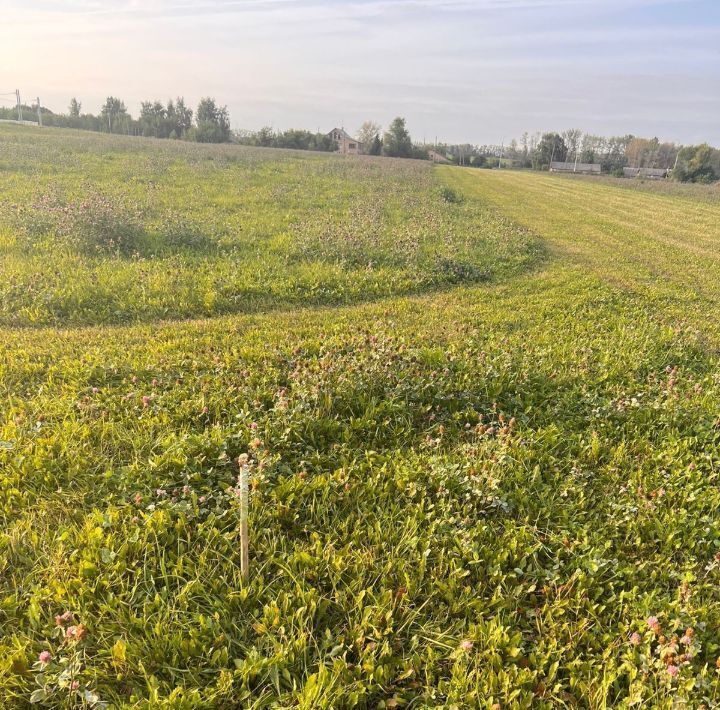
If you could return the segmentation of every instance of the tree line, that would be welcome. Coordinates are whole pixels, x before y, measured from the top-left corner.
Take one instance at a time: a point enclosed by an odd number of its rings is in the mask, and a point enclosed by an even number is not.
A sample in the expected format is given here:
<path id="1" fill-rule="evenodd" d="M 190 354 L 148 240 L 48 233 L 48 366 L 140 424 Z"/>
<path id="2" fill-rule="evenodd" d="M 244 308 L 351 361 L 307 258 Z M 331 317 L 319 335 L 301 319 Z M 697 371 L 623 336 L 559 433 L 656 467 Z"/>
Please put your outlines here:
<path id="1" fill-rule="evenodd" d="M 624 175 L 623 168 L 656 168 L 669 171 L 673 179 L 685 182 L 703 182 L 708 183 L 720 180 L 720 151 L 707 144 L 684 146 L 669 142 L 662 142 L 657 138 L 643 138 L 631 135 L 605 137 L 583 132 L 579 129 L 570 129 L 560 132 L 524 133 L 519 140 L 514 139 L 507 145 L 441 145 L 436 149 L 454 163 L 474 167 L 493 167 L 500 166 L 540 170 L 548 170 L 551 162 L 568 162 L 601 165 L 602 172 L 620 177 Z"/>
<path id="2" fill-rule="evenodd" d="M 428 148 L 414 143 L 407 128 L 405 118 L 396 117 L 384 133 L 380 125 L 371 121 L 364 122 L 356 136 L 361 153 L 368 155 L 422 159 L 428 159 Z M 256 131 L 245 131 L 237 132 L 234 137 L 238 143 L 251 146 L 334 152 L 338 149 L 337 145 L 327 133 L 314 133 L 304 130 L 291 129 L 283 131 L 277 131 L 268 126 Z"/>
<path id="3" fill-rule="evenodd" d="M 384 131 L 375 121 L 365 121 L 355 134 L 362 154 L 428 160 L 431 151 L 458 165 L 481 168 L 506 167 L 547 170 L 553 161 L 600 164 L 604 173 L 622 176 L 624 168 L 658 168 L 670 171 L 674 180 L 709 183 L 720 180 L 720 150 L 705 144 L 686 146 L 630 135 L 605 137 L 570 128 L 561 132 L 527 133 L 505 145 L 439 144 L 430 146 L 413 141 L 404 118 L 397 116 Z M 250 146 L 333 152 L 338 147 L 329 134 L 299 129 L 278 131 L 266 126 L 257 131 L 231 131 L 228 109 L 209 97 L 202 98 L 195 111 L 187 106 L 182 96 L 164 103 L 158 100 L 142 102 L 138 119 L 132 117 L 121 99 L 109 96 L 97 114 L 83 113 L 81 103 L 73 97 L 66 113 L 55 113 L 43 107 L 40 111 L 44 125 L 158 138 L 179 139 L 208 143 L 234 142 Z M 0 118 L 12 119 L 16 117 L 16 108 L 0 108 Z M 23 106 L 25 117 L 34 119 L 38 107 Z"/>
<path id="4" fill-rule="evenodd" d="M 164 103 L 158 100 L 142 101 L 139 117 L 134 119 L 123 102 L 119 97 L 109 96 L 97 114 L 83 112 L 81 102 L 72 97 L 66 113 L 55 113 L 44 107 L 40 108 L 43 125 L 128 135 L 173 139 L 180 139 L 208 143 L 221 143 L 231 140 L 230 118 L 227 107 L 218 105 L 214 98 L 208 97 L 201 99 L 195 111 L 187 106 L 183 97 Z M 0 118 L 13 119 L 17 117 L 16 108 L 0 108 Z M 23 116 L 35 121 L 38 108 L 24 106 Z"/>

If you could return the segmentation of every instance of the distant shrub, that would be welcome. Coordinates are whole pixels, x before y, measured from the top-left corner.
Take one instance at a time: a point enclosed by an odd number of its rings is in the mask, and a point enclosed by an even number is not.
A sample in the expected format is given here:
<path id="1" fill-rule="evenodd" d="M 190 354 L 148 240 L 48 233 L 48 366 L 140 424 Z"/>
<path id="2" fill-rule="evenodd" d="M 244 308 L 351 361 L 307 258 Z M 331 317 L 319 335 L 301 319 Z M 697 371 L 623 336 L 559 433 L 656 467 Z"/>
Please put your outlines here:
<path id="1" fill-rule="evenodd" d="M 462 195 L 461 195 L 456 191 L 452 188 L 444 186 L 440 190 L 440 195 L 444 202 L 454 204 L 459 203 L 463 201 Z"/>

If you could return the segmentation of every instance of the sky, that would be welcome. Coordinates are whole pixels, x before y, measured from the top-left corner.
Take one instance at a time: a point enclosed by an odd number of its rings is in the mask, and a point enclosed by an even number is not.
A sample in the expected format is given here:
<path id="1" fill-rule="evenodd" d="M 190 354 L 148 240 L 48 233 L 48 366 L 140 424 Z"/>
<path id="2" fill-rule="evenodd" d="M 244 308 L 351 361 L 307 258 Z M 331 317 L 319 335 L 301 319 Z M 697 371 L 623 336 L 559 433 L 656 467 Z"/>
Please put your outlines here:
<path id="1" fill-rule="evenodd" d="M 229 107 L 233 128 L 302 128 L 327 132 L 337 125 L 353 133 L 367 119 L 385 126 L 397 115 L 404 116 L 415 140 L 500 144 L 527 132 L 577 128 L 602 135 L 632 134 L 686 143 L 708 142 L 720 147 L 720 0 L 31 0 L 0 0 L 0 95 L 18 88 L 28 103 L 37 96 L 51 110 L 64 111 L 74 95 L 88 112 L 97 112 L 106 95 L 120 96 L 136 116 L 141 100 L 182 96 L 192 105 L 208 94 Z"/>

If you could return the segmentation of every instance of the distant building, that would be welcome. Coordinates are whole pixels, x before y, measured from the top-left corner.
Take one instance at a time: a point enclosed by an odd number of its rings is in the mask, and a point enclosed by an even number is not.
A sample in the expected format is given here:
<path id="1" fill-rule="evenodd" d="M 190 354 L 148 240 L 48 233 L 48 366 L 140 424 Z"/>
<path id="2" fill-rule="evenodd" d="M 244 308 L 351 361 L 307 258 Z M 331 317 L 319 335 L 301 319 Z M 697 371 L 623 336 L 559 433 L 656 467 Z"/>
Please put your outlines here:
<path id="1" fill-rule="evenodd" d="M 337 152 L 344 154 L 358 154 L 361 152 L 362 144 L 354 138 L 349 135 L 343 128 L 334 128 L 328 135 L 336 144 L 338 149 Z"/>
<path id="2" fill-rule="evenodd" d="M 624 167 L 623 172 L 625 177 L 634 178 L 641 177 L 651 179 L 663 179 L 667 178 L 670 172 L 669 169 L 655 168 L 644 168 Z"/>
<path id="3" fill-rule="evenodd" d="M 550 172 L 565 172 L 585 174 L 601 174 L 602 170 L 600 164 L 566 162 L 551 162 L 550 167 Z"/>
<path id="4" fill-rule="evenodd" d="M 428 150 L 428 156 L 430 160 L 434 163 L 445 164 L 450 164 L 451 162 L 445 155 L 435 150 L 430 149 L 432 150 Z"/>

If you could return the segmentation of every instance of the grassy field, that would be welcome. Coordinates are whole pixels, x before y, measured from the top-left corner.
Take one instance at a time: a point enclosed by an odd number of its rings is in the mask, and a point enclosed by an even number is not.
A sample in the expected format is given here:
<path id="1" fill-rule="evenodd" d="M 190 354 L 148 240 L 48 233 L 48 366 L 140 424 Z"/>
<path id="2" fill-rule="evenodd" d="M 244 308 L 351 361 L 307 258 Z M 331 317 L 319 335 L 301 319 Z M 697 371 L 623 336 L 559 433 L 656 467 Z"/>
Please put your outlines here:
<path id="1" fill-rule="evenodd" d="M 396 295 L 420 293 L 462 282 L 481 282 L 495 275 L 517 272 L 533 260 L 537 246 L 526 234 L 474 205 L 466 207 L 434 181 L 430 165 L 416 161 L 330 160 L 317 154 L 217 146 L 201 146 L 171 141 L 140 141 L 66 132 L 62 135 L 4 130 L 0 166 L 0 254 L 3 260 L 0 288 L 0 324 L 17 326 L 105 324 L 265 311 L 296 306 L 349 304 Z"/>
<path id="2" fill-rule="evenodd" d="M 720 210 L 716 188 L 689 189 L 512 172 L 433 168 L 423 164 L 201 146 L 4 128 L 0 131 L 1 251 L 0 361 L 0 707 L 25 708 L 32 698 L 50 707 L 184 708 L 502 707 L 712 707 L 720 703 L 720 479 L 719 274 Z M 236 481 L 243 454 L 251 466 L 251 576 L 240 579 Z M 130 224 L 135 251 L 118 248 L 115 218 Z M 322 289 L 297 289 L 311 271 Z M 219 298 L 203 302 L 210 281 Z M 185 223 L 180 241 L 168 226 Z"/>

